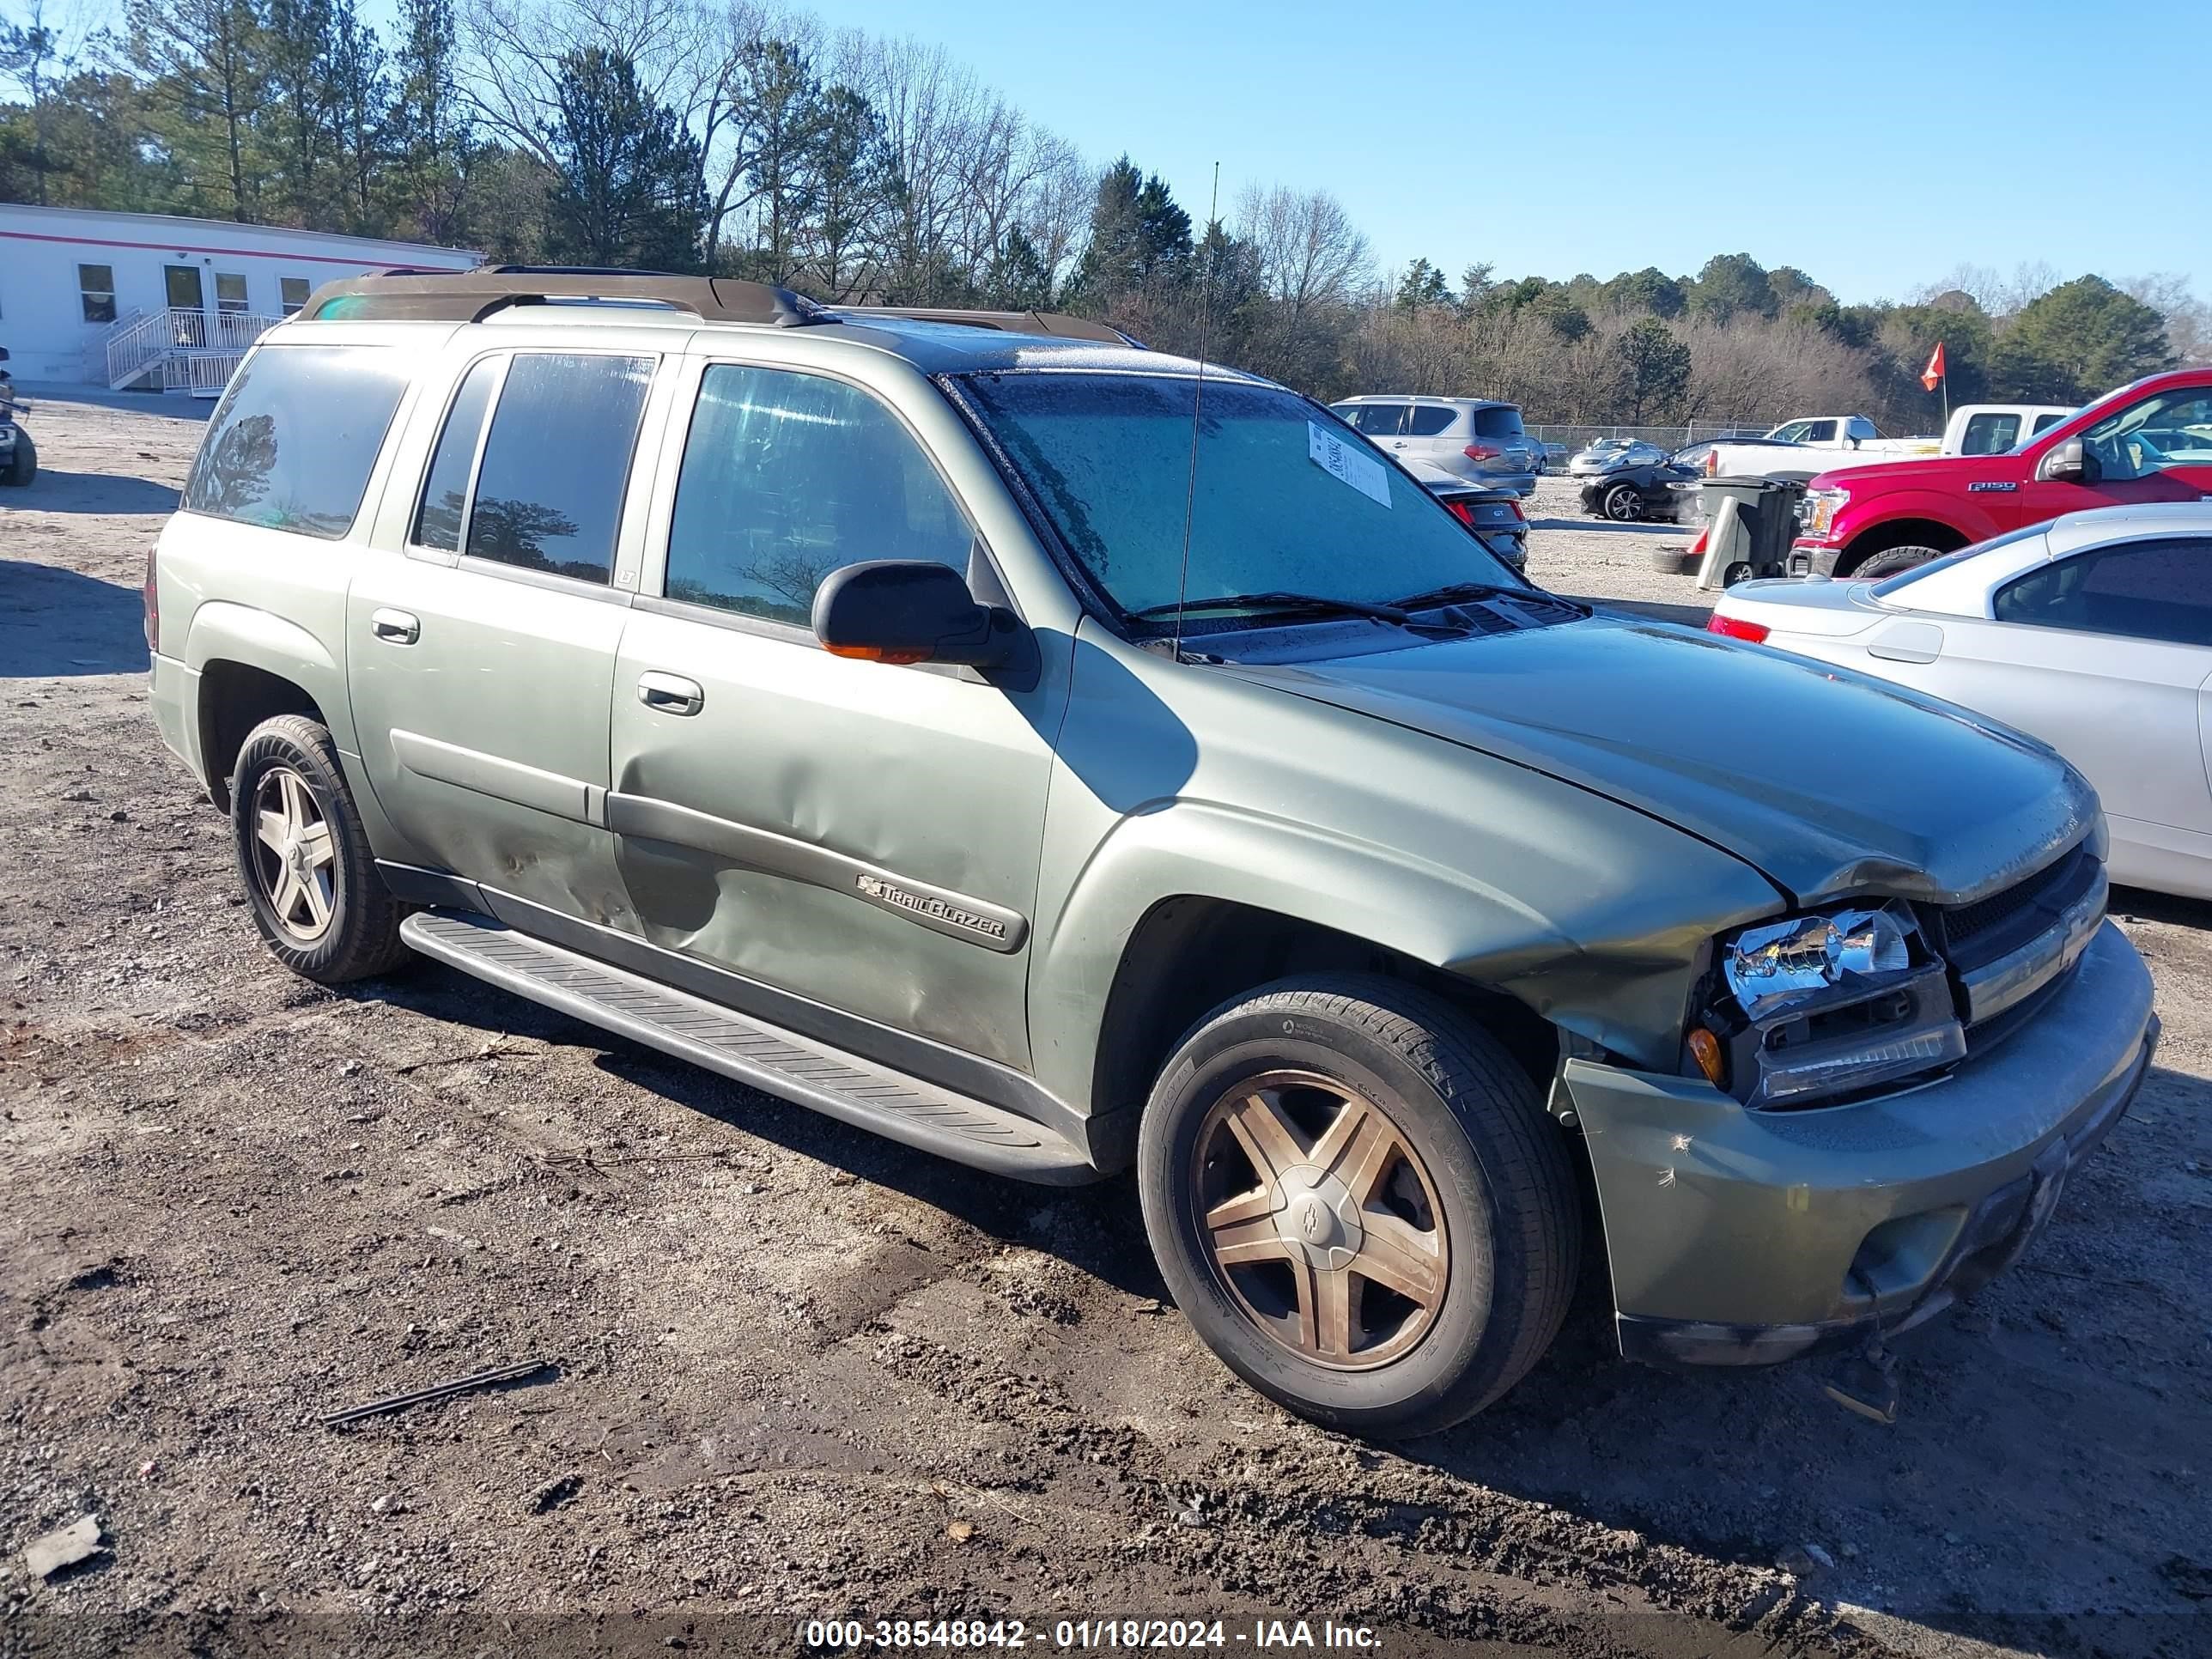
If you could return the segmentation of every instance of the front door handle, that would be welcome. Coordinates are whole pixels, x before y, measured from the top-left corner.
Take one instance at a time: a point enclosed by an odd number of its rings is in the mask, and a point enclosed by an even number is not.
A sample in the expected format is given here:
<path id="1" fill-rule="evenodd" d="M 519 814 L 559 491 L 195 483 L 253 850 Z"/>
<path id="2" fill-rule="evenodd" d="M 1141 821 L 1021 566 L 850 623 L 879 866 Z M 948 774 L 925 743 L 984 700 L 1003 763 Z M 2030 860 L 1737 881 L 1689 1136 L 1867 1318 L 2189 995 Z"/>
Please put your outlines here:
<path id="1" fill-rule="evenodd" d="M 648 672 L 641 675 L 637 688 L 639 699 L 649 710 L 688 717 L 701 713 L 704 700 L 702 687 L 692 680 L 659 672 Z"/>
<path id="2" fill-rule="evenodd" d="M 370 620 L 373 634 L 379 640 L 399 645 L 412 645 L 419 640 L 421 630 L 419 619 L 412 614 L 389 608 L 380 608 L 372 612 Z"/>

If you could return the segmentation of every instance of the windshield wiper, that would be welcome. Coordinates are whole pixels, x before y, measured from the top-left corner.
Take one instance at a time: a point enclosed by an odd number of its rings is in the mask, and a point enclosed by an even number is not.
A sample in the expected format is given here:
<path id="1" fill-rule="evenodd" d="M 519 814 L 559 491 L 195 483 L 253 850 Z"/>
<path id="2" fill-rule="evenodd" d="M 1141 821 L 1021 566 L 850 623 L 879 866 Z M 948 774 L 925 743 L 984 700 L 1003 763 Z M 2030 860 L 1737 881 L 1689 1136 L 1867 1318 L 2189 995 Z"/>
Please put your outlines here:
<path id="1" fill-rule="evenodd" d="M 1391 604 L 1403 611 L 1472 600 L 1502 598 L 1540 600 L 1547 597 L 1536 589 L 1469 581 L 1451 584 L 1394 600 Z"/>
<path id="2" fill-rule="evenodd" d="M 1198 600 L 1170 602 L 1147 606 L 1128 613 L 1133 619 L 1147 620 L 1188 611 L 1192 611 L 1237 608 L 1255 608 L 1274 612 L 1359 616 L 1403 626 L 1412 622 L 1412 617 L 1400 606 L 1282 590 L 1212 597 Z"/>

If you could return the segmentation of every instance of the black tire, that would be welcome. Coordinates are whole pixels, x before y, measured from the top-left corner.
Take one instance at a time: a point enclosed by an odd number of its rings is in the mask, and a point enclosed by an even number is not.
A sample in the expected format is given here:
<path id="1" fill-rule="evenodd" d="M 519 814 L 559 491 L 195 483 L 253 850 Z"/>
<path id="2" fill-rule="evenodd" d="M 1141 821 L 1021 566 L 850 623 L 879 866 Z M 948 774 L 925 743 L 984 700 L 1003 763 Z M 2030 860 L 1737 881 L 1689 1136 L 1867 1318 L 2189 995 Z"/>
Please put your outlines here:
<path id="1" fill-rule="evenodd" d="M 1749 561 L 1737 561 L 1725 567 L 1722 574 L 1722 581 L 1723 588 L 1731 587 L 1753 577 L 1754 568 Z"/>
<path id="2" fill-rule="evenodd" d="M 1856 580 L 1875 580 L 1898 574 L 1942 556 L 1939 550 L 1923 545 L 1899 545 L 1872 554 L 1856 566 L 1850 574 L 1850 579 Z"/>
<path id="3" fill-rule="evenodd" d="M 1558 1332 L 1576 1288 L 1584 1220 L 1563 1133 L 1544 1111 L 1535 1084 L 1492 1036 L 1441 997 L 1377 975 L 1328 975 L 1285 979 L 1212 1012 L 1183 1038 L 1157 1082 L 1140 1126 L 1137 1175 L 1148 1235 L 1175 1300 L 1216 1354 L 1249 1384 L 1288 1408 L 1332 1428 L 1381 1438 L 1409 1437 L 1447 1428 L 1492 1404 L 1534 1364 Z M 1214 1255 L 1201 1133 L 1259 1079 L 1287 1073 L 1314 1075 L 1339 1085 L 1354 1108 L 1381 1115 L 1419 1164 L 1445 1265 L 1434 1306 L 1411 1346 L 1365 1370 L 1332 1366 L 1270 1334 Z M 1302 1198 L 1268 1214 L 1255 1224 L 1285 1227 Z"/>
<path id="4" fill-rule="evenodd" d="M 395 899 L 375 871 L 374 858 L 328 729 L 308 717 L 289 714 L 266 720 L 251 731 L 239 751 L 231 787 L 234 838 L 240 874 L 261 933 L 274 955 L 295 972 L 322 984 L 335 984 L 389 972 L 413 958 L 398 931 L 407 908 Z M 293 794 L 295 780 L 311 806 L 325 834 L 290 838 L 285 851 L 264 836 L 264 809 Z"/>
<path id="5" fill-rule="evenodd" d="M 1611 487 L 1604 495 L 1601 504 L 1602 515 L 1612 522 L 1630 523 L 1638 521 L 1644 515 L 1641 494 L 1632 484 L 1620 483 Z"/>
<path id="6" fill-rule="evenodd" d="M 16 487 L 27 487 L 34 481 L 37 471 L 37 455 L 35 447 L 28 434 L 18 428 L 9 468 L 0 475 L 0 483 Z"/>

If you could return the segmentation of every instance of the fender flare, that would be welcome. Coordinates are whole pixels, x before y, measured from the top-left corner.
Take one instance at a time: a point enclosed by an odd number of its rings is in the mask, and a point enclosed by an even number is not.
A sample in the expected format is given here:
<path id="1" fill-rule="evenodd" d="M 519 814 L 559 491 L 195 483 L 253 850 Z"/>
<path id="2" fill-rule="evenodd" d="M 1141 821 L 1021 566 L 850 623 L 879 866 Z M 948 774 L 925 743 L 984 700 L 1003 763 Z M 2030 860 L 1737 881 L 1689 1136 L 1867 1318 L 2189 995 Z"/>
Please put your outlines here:
<path id="1" fill-rule="evenodd" d="M 311 631 L 268 611 L 227 601 L 207 601 L 195 609 L 187 629 L 183 662 L 195 685 L 210 664 L 222 660 L 255 668 L 299 685 L 320 709 L 340 750 L 357 754 L 343 665 Z M 186 733 L 196 751 L 201 741 L 197 696 L 186 702 Z"/>

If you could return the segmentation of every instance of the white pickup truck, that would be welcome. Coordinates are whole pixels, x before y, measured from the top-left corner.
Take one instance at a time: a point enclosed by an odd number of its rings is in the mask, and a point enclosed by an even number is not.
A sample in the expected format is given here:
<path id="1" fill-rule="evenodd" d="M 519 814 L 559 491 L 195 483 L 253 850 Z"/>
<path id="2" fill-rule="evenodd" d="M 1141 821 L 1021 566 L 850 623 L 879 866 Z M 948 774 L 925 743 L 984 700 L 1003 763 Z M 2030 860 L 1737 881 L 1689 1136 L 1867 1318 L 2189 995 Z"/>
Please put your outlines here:
<path id="1" fill-rule="evenodd" d="M 1953 413 L 1942 437 L 1886 438 L 1865 416 L 1797 417 L 1778 424 L 1757 440 L 1715 442 L 1705 455 L 1702 467 L 1708 477 L 1763 477 L 1804 482 L 1823 471 L 1940 455 L 1999 453 L 2041 431 L 2074 411 L 2056 406 L 1987 404 L 1962 406 Z"/>

